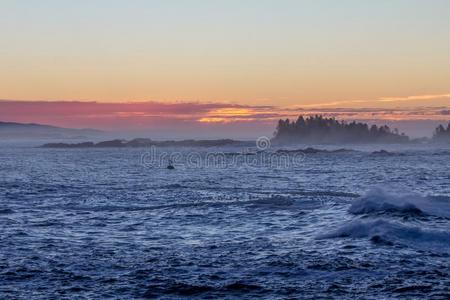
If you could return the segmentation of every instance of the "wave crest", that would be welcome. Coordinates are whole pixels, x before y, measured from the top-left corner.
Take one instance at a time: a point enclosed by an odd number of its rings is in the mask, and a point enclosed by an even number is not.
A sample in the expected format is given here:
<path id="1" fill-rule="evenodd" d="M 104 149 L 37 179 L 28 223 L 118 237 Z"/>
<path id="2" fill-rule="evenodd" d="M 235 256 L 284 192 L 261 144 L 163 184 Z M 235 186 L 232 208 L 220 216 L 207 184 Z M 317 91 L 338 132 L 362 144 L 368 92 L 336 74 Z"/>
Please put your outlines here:
<path id="1" fill-rule="evenodd" d="M 387 191 L 381 188 L 376 188 L 371 190 L 364 195 L 353 202 L 348 211 L 353 214 L 367 214 L 385 212 L 416 213 L 422 213 L 428 215 L 447 218 L 450 218 L 450 201 L 449 197 L 423 196 L 416 194 L 395 193 Z"/>

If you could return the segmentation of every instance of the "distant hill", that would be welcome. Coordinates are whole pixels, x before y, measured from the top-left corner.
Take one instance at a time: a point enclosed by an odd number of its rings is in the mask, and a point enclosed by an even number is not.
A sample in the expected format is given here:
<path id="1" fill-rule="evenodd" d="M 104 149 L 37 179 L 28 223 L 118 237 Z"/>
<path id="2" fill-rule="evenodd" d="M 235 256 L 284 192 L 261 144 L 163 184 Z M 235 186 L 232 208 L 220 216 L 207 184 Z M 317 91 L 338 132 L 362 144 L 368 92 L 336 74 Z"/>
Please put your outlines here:
<path id="1" fill-rule="evenodd" d="M 0 122 L 0 138 L 16 139 L 35 138 L 43 139 L 50 138 L 55 138 L 74 139 L 90 137 L 100 135 L 104 133 L 103 131 L 92 129 L 79 129 L 65 128 L 48 125 L 37 124 L 33 123 Z"/>

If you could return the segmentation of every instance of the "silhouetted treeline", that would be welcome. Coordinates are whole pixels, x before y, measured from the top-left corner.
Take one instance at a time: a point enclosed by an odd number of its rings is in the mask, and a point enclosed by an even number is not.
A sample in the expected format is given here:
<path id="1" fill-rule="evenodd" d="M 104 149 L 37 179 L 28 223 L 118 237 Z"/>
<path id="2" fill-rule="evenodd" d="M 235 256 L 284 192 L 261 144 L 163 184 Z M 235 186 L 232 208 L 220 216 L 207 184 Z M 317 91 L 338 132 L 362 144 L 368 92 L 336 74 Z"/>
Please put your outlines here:
<path id="1" fill-rule="evenodd" d="M 387 125 L 379 126 L 373 125 L 369 127 L 369 124 L 354 121 L 349 123 L 344 121 L 339 121 L 334 118 L 326 118 L 321 115 L 318 115 L 305 118 L 301 115 L 296 121 L 284 120 L 279 120 L 275 135 L 275 141 L 283 142 L 302 143 L 401 143 L 408 142 L 409 138 L 403 133 L 400 134 L 397 129 L 391 130 Z"/>
<path id="2" fill-rule="evenodd" d="M 440 142 L 449 142 L 450 144 L 450 123 L 449 123 L 446 129 L 443 125 L 439 125 L 435 130 L 433 137 L 433 141 Z"/>

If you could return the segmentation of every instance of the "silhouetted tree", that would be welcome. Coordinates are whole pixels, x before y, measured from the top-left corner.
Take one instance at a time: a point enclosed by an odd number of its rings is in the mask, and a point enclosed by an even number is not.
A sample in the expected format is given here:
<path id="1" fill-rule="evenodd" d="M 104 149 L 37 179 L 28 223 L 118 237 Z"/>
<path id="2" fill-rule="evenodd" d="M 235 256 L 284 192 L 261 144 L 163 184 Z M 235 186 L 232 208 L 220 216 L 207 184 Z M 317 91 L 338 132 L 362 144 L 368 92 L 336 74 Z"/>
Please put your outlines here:
<path id="1" fill-rule="evenodd" d="M 450 144 L 450 122 L 447 126 L 447 128 L 445 128 L 442 124 L 438 126 L 435 130 L 433 137 L 433 141 L 438 142 L 449 142 Z"/>

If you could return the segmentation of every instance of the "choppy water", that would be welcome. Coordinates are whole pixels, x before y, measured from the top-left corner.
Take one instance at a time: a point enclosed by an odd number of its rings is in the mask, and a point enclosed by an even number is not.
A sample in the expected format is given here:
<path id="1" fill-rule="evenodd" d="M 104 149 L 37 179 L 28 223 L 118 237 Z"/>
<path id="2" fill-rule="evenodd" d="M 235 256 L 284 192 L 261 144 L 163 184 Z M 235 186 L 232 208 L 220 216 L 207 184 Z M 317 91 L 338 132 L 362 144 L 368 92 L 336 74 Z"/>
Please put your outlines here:
<path id="1" fill-rule="evenodd" d="M 369 148 L 356 152 L 346 152 L 306 154 L 300 164 L 279 166 L 235 164 L 225 167 L 199 167 L 176 161 L 174 170 L 142 163 L 143 149 L 42 149 L 27 147 L 4 146 L 0 150 L 0 298 L 8 299 L 51 298 L 87 298 L 92 299 L 115 298 L 157 298 L 168 299 L 194 297 L 209 299 L 226 298 L 264 298 L 268 299 L 323 298 L 416 298 L 448 299 L 450 295 L 450 151 L 445 149 L 396 149 L 394 154 L 371 154 Z M 205 149 L 189 149 L 204 155 Z"/>

